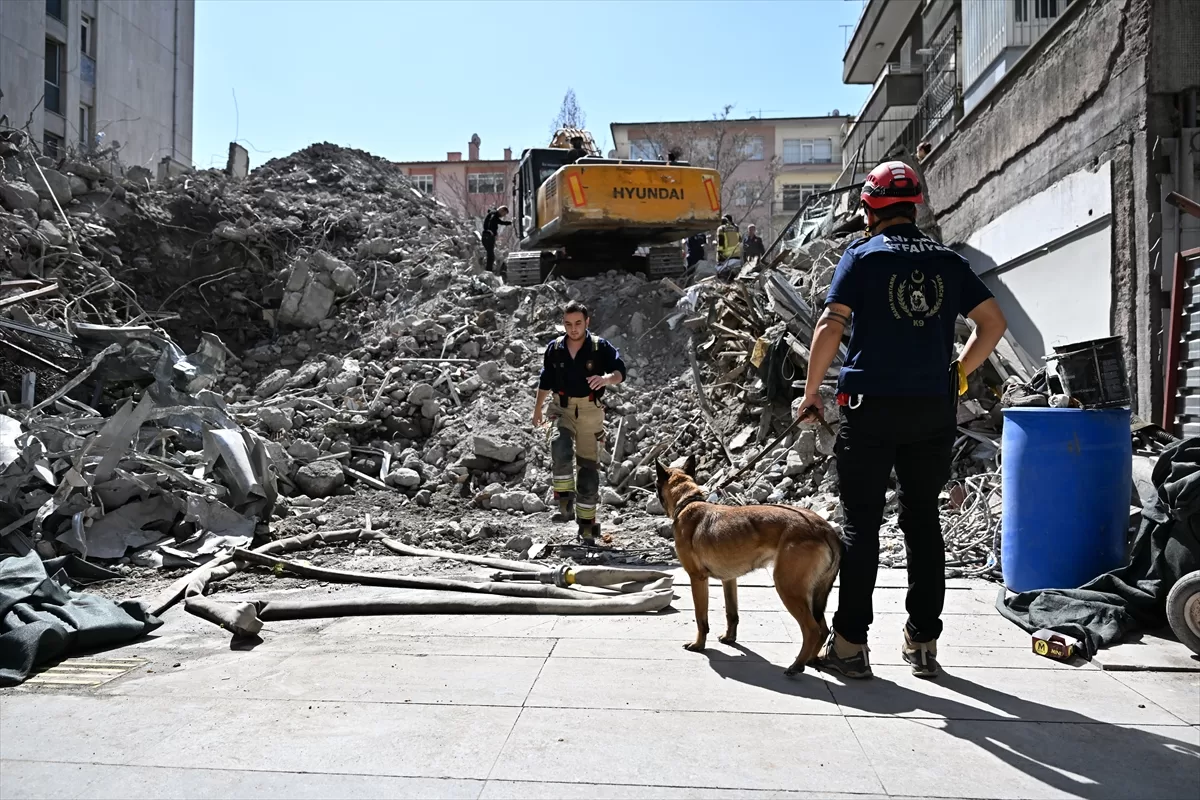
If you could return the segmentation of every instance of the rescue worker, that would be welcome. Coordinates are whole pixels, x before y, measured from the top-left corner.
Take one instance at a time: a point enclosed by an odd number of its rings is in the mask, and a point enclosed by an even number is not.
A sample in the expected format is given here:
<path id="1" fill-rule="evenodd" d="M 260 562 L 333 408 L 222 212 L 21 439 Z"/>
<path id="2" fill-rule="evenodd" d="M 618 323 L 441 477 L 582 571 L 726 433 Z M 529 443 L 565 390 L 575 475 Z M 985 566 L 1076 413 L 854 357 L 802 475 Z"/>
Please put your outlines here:
<path id="1" fill-rule="evenodd" d="M 674 165 L 678 164 L 682 155 L 682 151 L 677 147 L 675 147 L 670 149 L 667 155 L 667 163 L 670 165 Z"/>
<path id="2" fill-rule="evenodd" d="M 722 224 L 717 231 L 718 264 L 733 258 L 741 258 L 741 242 L 738 228 L 734 223 L 731 215 L 726 214 L 722 219 Z"/>
<path id="3" fill-rule="evenodd" d="M 555 426 L 551 444 L 553 488 L 562 520 L 570 520 L 573 511 L 582 541 L 592 544 L 599 535 L 596 513 L 599 496 L 599 451 L 604 435 L 604 408 L 601 402 L 606 387 L 621 384 L 627 376 L 627 370 L 618 350 L 608 341 L 589 332 L 590 314 L 585 304 L 572 300 L 562 311 L 564 335 L 555 339 L 546 348 L 535 401 L 532 422 L 535 429 L 543 425 L 543 407 L 548 396 L 554 395 L 549 411 L 550 420 Z"/>
<path id="4" fill-rule="evenodd" d="M 743 240 L 742 247 L 742 257 L 747 261 L 752 258 L 764 256 L 765 252 L 765 246 L 761 237 L 757 233 L 756 225 L 751 224 L 748 227 L 747 233 Z"/>
<path id="5" fill-rule="evenodd" d="M 919 163 L 924 161 L 927 158 L 931 151 L 931 144 L 927 141 L 922 141 L 917 148 L 917 158 Z"/>
<path id="6" fill-rule="evenodd" d="M 686 261 L 686 266 L 690 268 L 700 261 L 704 259 L 704 250 L 706 242 L 706 234 L 702 233 L 698 233 L 689 237 L 686 241 L 687 254 Z"/>
<path id="7" fill-rule="evenodd" d="M 489 272 L 493 270 L 495 257 L 494 251 L 499 225 L 512 225 L 507 219 L 509 212 L 508 206 L 502 205 L 486 215 L 483 223 L 482 242 L 487 255 L 486 268 Z"/>
<path id="8" fill-rule="evenodd" d="M 866 179 L 861 194 L 868 236 L 849 247 L 836 269 L 823 311 L 815 327 L 804 397 L 798 409 L 801 420 L 823 419 L 823 405 L 818 389 L 837 352 L 844 330 L 853 323 L 846 357 L 838 378 L 839 428 L 834 448 L 844 520 L 838 609 L 833 617 L 831 634 L 816 663 L 851 678 L 871 678 L 867 644 L 878 565 L 879 531 L 892 469 L 898 482 L 899 525 L 904 535 L 908 562 L 907 613 L 902 656 L 917 677 L 938 676 L 937 649 L 945 591 L 944 545 L 939 518 L 939 494 L 950 476 L 958 396 L 966 390 L 966 376 L 983 364 L 1006 330 L 1006 320 L 995 299 L 964 258 L 925 235 L 915 224 L 917 206 L 923 202 L 923 190 L 915 170 L 900 161 L 890 161 L 875 168 Z M 960 313 L 975 323 L 974 331 L 956 360 L 954 349 L 956 320 Z"/>
<path id="9" fill-rule="evenodd" d="M 569 139 L 572 146 L 568 153 L 571 163 L 573 163 L 588 155 L 587 151 L 584 147 L 584 138 L 576 136 Z"/>

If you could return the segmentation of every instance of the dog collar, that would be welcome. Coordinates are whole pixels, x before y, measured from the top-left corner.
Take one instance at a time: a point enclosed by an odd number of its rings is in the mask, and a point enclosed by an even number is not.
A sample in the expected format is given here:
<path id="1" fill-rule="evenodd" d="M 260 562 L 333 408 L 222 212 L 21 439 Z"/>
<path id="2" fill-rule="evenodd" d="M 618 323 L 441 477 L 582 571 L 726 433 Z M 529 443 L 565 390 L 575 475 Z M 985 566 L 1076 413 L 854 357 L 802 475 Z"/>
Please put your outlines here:
<path id="1" fill-rule="evenodd" d="M 698 492 L 683 499 L 676 507 L 674 512 L 673 521 L 677 521 L 682 511 L 692 504 L 698 502 L 705 502 L 705 496 L 702 492 Z"/>

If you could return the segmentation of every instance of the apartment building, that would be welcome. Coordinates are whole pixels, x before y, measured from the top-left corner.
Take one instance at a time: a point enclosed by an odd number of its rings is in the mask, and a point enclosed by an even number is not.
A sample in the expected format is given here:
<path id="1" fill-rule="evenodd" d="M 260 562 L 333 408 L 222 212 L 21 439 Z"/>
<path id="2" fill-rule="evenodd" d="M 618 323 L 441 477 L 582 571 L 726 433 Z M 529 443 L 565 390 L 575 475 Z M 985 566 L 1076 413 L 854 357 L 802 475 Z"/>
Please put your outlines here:
<path id="1" fill-rule="evenodd" d="M 1200 282 L 1200 223 L 1165 201 L 1171 190 L 1195 198 L 1200 187 L 1200 122 L 1197 117 L 1200 68 L 1200 4 L 1194 0 L 867 0 L 843 58 L 844 81 L 873 87 L 843 143 L 841 186 L 854 182 L 880 161 L 900 153 L 910 160 L 920 142 L 929 141 L 933 150 L 919 166 L 944 241 L 965 255 L 1005 309 L 1013 335 L 1034 367 L 1058 344 L 1115 335 L 1123 336 L 1135 412 L 1168 428 L 1200 436 L 1200 306 L 1182 297 Z"/>
<path id="2" fill-rule="evenodd" d="M 684 159 L 695 165 L 715 166 L 722 179 L 722 206 L 744 229 L 750 224 L 756 224 L 764 238 L 773 237 L 786 225 L 810 194 L 830 187 L 841 171 L 841 142 L 851 118 L 834 113 L 815 117 L 720 119 L 679 121 L 613 123 L 610 127 L 616 158 L 635 160 L 664 160 L 669 150 L 678 146 Z"/>
<path id="3" fill-rule="evenodd" d="M 119 157 L 125 164 L 152 167 L 164 158 L 191 166 L 194 44 L 194 0 L 0 0 L 0 124 L 29 130 L 47 155 L 59 155 L 71 150 L 95 148 L 99 134 L 102 147 L 120 143 Z"/>
<path id="4" fill-rule="evenodd" d="M 512 148 L 503 148 L 503 159 L 482 159 L 481 154 L 481 138 L 475 133 L 468 143 L 467 156 L 464 160 L 462 151 L 447 152 L 446 159 L 433 161 L 398 162 L 406 171 L 417 188 L 434 196 L 454 211 L 477 222 L 491 209 L 501 204 L 510 205 L 512 179 L 519 162 L 513 159 Z"/>

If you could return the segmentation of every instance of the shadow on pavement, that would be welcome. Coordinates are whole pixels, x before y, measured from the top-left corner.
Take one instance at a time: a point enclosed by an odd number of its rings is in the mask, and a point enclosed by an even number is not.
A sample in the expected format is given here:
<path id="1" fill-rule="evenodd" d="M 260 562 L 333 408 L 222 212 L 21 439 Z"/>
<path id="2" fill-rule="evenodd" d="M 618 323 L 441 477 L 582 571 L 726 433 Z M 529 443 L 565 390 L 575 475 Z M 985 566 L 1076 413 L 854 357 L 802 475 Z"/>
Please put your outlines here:
<path id="1" fill-rule="evenodd" d="M 709 666 L 724 679 L 733 680 L 791 696 L 814 696 L 820 683 L 829 694 L 828 700 L 847 716 L 896 718 L 922 726 L 940 725 L 939 732 L 971 743 L 1049 788 L 1090 800 L 1200 798 L 1200 748 L 1158 734 L 1096 720 L 1083 714 L 1026 700 L 965 679 L 972 668 L 962 668 L 955 673 L 945 672 L 931 683 L 988 707 L 994 711 L 923 693 L 878 677 L 856 682 L 810 668 L 796 679 L 783 678 L 782 668 L 742 645 L 732 645 L 745 655 L 741 658 L 709 658 Z M 873 764 L 882 774 L 893 767 L 918 770 L 951 769 L 952 760 L 939 752 L 920 751 L 916 742 L 897 753 L 891 743 L 874 746 L 860 734 L 859 739 Z M 1006 793 L 985 789 L 991 776 L 958 776 L 959 781 L 977 780 L 987 796 Z M 899 717 L 920 711 L 942 719 Z M 1180 722 L 1180 731 L 1197 730 Z"/>

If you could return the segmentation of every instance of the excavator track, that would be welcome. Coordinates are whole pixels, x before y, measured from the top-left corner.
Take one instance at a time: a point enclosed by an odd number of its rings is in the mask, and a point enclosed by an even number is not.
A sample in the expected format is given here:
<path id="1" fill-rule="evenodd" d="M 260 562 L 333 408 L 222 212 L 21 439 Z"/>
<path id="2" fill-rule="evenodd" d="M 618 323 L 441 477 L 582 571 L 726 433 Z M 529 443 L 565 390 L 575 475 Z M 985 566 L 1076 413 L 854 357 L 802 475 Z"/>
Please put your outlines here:
<path id="1" fill-rule="evenodd" d="M 568 256 L 555 254 L 549 251 L 515 251 L 508 254 L 505 277 L 507 284 L 515 286 L 533 286 L 543 282 L 552 274 L 567 279 L 578 279 L 602 274 L 610 270 L 645 273 L 648 280 L 679 277 L 685 272 L 686 262 L 679 248 L 673 245 L 651 247 L 647 256 L 584 255 Z"/>
<path id="2" fill-rule="evenodd" d="M 649 247 L 646 271 L 648 279 L 653 280 L 680 277 L 686 269 L 686 261 L 683 253 L 678 245 L 666 245 Z"/>
<path id="3" fill-rule="evenodd" d="M 543 259 L 541 251 L 513 251 L 508 254 L 505 279 L 508 284 L 514 286 L 535 286 L 543 281 L 542 266 Z"/>

